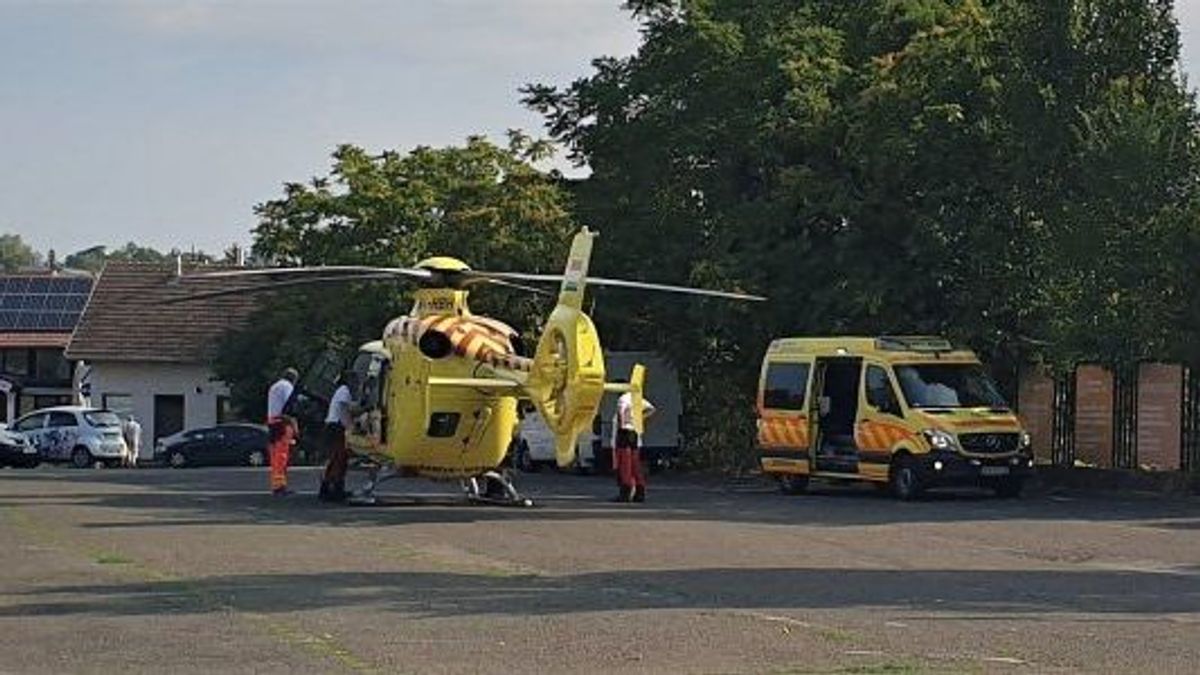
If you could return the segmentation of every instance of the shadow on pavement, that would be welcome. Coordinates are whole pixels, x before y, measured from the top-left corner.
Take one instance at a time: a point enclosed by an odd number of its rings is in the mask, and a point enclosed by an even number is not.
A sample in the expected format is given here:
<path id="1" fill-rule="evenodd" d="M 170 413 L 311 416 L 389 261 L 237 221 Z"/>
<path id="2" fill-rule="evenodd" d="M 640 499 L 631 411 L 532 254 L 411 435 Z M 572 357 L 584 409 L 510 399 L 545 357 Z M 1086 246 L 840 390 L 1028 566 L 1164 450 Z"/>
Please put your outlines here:
<path id="1" fill-rule="evenodd" d="M 418 496 L 409 507 L 353 507 L 318 503 L 315 496 L 320 471 L 309 468 L 294 471 L 293 484 L 301 492 L 282 500 L 265 493 L 265 472 L 239 469 L 25 471 L 0 473 L 0 505 L 65 504 L 118 511 L 121 519 L 90 519 L 81 526 L 94 529 L 266 524 L 390 525 L 505 521 L 648 520 L 694 520 L 764 524 L 798 524 L 815 527 L 1020 520 L 1142 521 L 1150 527 L 1183 530 L 1200 528 L 1200 501 L 1185 499 L 1035 497 L 1004 501 L 982 492 L 934 493 L 922 502 L 900 503 L 866 486 L 842 487 L 821 486 L 806 496 L 785 496 L 759 486 L 727 485 L 680 476 L 662 477 L 650 483 L 650 501 L 643 505 L 611 504 L 606 501 L 614 489 L 608 478 L 541 474 L 521 476 L 518 483 L 540 506 L 527 508 L 468 505 L 458 497 L 455 484 L 399 479 L 380 494 L 403 502 L 405 494 Z M 143 521 L 123 518 L 141 512 L 151 517 Z"/>
<path id="2" fill-rule="evenodd" d="M 1098 614 L 1200 613 L 1200 577 L 1194 572 L 1175 574 L 1110 571 L 998 571 L 709 568 L 703 569 L 592 573 L 561 577 L 420 573 L 357 573 L 345 574 L 237 575 L 189 581 L 62 586 L 9 595 L 9 606 L 0 608 L 0 617 L 81 615 L 116 616 L 220 612 L 231 608 L 262 613 L 365 607 L 420 617 L 446 617 L 499 614 L 537 616 L 591 612 L 672 609 L 703 610 L 763 608 L 801 610 L 865 607 L 984 614 L 989 616 L 1067 612 Z"/>

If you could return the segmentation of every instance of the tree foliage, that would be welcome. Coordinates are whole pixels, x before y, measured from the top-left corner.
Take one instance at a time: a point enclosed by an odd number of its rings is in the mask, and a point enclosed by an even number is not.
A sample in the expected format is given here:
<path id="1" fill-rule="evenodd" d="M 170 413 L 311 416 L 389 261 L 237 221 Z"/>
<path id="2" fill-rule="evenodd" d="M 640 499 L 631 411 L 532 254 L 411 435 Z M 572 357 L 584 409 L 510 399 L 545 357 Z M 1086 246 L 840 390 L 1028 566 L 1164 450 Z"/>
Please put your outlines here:
<path id="1" fill-rule="evenodd" d="M 1197 107 L 1178 75 L 1179 39 L 1169 0 L 631 0 L 626 6 L 642 23 L 643 42 L 633 57 L 596 59 L 594 73 L 567 86 L 529 85 L 523 100 L 546 117 L 548 129 L 593 175 L 577 188 L 578 216 L 635 255 L 602 255 L 597 265 L 612 274 L 743 287 L 769 294 L 770 305 L 748 309 L 630 298 L 622 310 L 656 319 L 601 324 L 617 341 L 668 350 L 684 368 L 697 437 L 709 459 L 735 460 L 733 449 L 750 447 L 750 399 L 758 361 L 769 338 L 784 335 L 917 332 L 945 334 L 968 343 L 999 364 L 1096 360 L 1111 363 L 1184 356 L 1197 343 L 1197 187 L 1200 183 Z"/>
<path id="2" fill-rule="evenodd" d="M 36 265 L 39 261 L 39 257 L 32 247 L 23 241 L 19 234 L 0 234 L 0 265 L 5 273 L 11 273 Z"/>
<path id="3" fill-rule="evenodd" d="M 354 264 L 407 267 L 430 255 L 452 255 L 476 268 L 538 272 L 560 271 L 572 227 L 568 196 L 558 180 L 535 169 L 529 162 L 543 157 L 547 147 L 513 131 L 507 149 L 473 136 L 463 147 L 417 148 L 406 154 L 389 151 L 373 154 L 360 147 L 344 145 L 335 150 L 330 172 L 307 183 L 286 183 L 282 196 L 255 207 L 260 222 L 255 230 L 254 254 L 261 260 L 290 265 Z M 286 364 L 304 368 L 328 346 L 347 351 L 380 336 L 387 320 L 408 310 L 411 303 L 404 281 L 317 288 L 280 294 L 263 302 L 265 306 L 247 329 L 231 335 L 221 347 L 216 373 L 232 386 L 236 405 L 250 416 L 261 413 L 266 385 Z M 471 295 L 474 311 L 495 315 L 521 329 L 532 329 L 546 308 L 541 300 L 502 289 L 485 289 Z"/>
<path id="4" fill-rule="evenodd" d="M 177 256 L 187 263 L 208 263 L 217 262 L 214 257 L 202 251 L 193 251 L 184 253 L 175 248 L 166 253 L 152 247 L 143 246 L 131 241 L 120 247 L 110 251 L 107 246 L 97 245 L 70 254 L 63 261 L 63 265 L 69 269 L 82 270 L 98 274 L 107 262 L 115 261 L 157 264 L 172 262 Z M 230 256 L 236 254 L 236 247 L 226 252 L 226 256 L 223 262 L 234 262 Z"/>

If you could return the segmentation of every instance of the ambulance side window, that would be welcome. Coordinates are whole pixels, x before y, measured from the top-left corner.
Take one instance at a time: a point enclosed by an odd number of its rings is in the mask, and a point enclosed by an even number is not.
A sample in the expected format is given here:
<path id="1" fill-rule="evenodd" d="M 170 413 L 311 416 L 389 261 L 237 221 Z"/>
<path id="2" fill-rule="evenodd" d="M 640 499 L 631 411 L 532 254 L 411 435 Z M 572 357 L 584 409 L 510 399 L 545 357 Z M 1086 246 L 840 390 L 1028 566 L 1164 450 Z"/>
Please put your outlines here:
<path id="1" fill-rule="evenodd" d="M 866 370 L 866 391 L 868 404 L 883 413 L 898 416 L 902 415 L 900 404 L 885 370 L 878 366 L 870 365 Z"/>
<path id="2" fill-rule="evenodd" d="M 810 370 L 810 364 L 804 363 L 770 363 L 768 367 L 764 382 L 763 399 L 764 408 L 780 410 L 803 410 L 804 406 Z"/>

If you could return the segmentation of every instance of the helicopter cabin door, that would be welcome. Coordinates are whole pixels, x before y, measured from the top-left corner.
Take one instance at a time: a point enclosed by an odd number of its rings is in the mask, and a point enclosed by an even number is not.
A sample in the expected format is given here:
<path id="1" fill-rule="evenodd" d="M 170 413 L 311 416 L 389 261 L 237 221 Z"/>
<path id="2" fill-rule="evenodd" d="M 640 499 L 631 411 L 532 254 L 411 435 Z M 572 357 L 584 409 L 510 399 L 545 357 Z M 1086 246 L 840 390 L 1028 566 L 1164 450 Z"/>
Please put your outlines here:
<path id="1" fill-rule="evenodd" d="M 355 452 L 370 454 L 384 452 L 387 440 L 387 392 L 390 357 L 386 350 L 364 347 L 358 354 L 351 369 L 354 380 L 351 384 L 353 402 L 351 412 L 353 420 L 351 428 L 347 430 L 347 444 Z"/>
<path id="2" fill-rule="evenodd" d="M 758 403 L 759 412 L 757 438 L 764 470 L 782 474 L 810 474 L 810 418 L 807 407 L 813 363 L 810 357 L 787 357 L 786 359 L 768 360 L 763 364 L 762 383 Z"/>
<path id="3" fill-rule="evenodd" d="M 859 408 L 862 359 L 853 357 L 816 358 L 816 366 L 818 387 L 812 412 L 817 419 L 816 428 L 815 459 L 817 472 L 835 474 L 857 474 L 859 470 L 859 450 L 855 440 L 855 425 Z"/>

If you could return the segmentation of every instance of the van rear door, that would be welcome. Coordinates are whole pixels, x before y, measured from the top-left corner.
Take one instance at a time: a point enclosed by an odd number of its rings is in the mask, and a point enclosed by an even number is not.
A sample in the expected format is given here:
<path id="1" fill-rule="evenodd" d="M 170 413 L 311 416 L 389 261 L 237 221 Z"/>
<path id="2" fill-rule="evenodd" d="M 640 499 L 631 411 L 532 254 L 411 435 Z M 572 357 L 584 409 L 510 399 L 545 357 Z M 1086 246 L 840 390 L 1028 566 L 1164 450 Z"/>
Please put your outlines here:
<path id="1" fill-rule="evenodd" d="M 757 401 L 758 415 L 757 443 L 760 449 L 763 470 L 772 473 L 789 473 L 808 474 L 810 470 L 811 429 L 807 406 L 810 395 L 813 366 L 812 359 L 789 357 L 785 359 L 767 360 L 763 364 Z"/>

